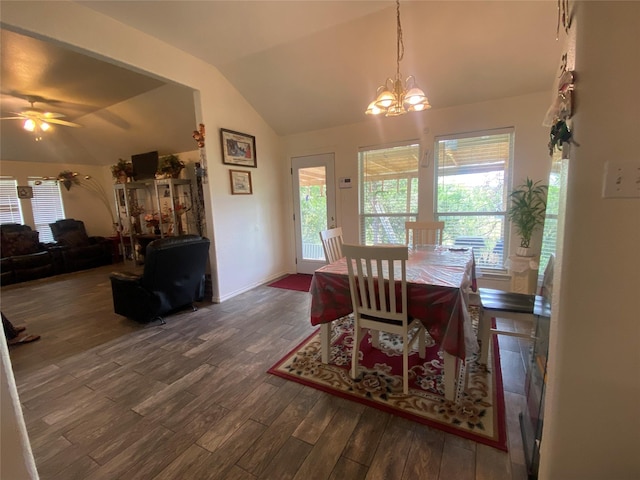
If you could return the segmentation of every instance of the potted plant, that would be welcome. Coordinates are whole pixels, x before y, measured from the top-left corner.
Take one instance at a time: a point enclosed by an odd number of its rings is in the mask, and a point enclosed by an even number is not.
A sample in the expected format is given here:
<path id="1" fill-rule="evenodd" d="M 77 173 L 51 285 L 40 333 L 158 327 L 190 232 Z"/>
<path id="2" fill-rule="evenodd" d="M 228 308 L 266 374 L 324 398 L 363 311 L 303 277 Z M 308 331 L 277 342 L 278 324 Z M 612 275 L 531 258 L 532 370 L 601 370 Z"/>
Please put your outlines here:
<path id="1" fill-rule="evenodd" d="M 507 213 L 510 220 L 516 229 L 517 234 L 520 236 L 521 242 L 516 254 L 520 256 L 533 256 L 530 252 L 530 244 L 532 235 L 536 230 L 544 224 L 546 208 L 546 202 L 548 186 L 540 184 L 540 180 L 535 182 L 527 177 L 526 182 L 518 186 L 509 194 L 510 204 Z"/>
<path id="2" fill-rule="evenodd" d="M 173 154 L 160 157 L 160 163 L 158 172 L 156 176 L 158 178 L 178 178 L 182 170 L 185 166 L 184 162 L 180 160 L 178 156 Z"/>
<path id="3" fill-rule="evenodd" d="M 123 159 L 119 159 L 117 163 L 111 166 L 111 170 L 113 178 L 117 180 L 118 183 L 126 183 L 128 178 L 133 176 L 133 167 L 132 163 L 127 161 Z"/>

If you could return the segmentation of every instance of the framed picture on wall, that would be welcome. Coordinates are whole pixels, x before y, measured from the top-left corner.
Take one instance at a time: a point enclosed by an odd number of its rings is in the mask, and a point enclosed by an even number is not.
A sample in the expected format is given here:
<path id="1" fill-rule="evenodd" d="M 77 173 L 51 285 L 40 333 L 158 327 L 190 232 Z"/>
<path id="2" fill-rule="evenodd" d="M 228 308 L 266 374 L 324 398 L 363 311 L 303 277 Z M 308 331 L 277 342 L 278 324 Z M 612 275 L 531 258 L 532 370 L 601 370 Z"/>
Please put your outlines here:
<path id="1" fill-rule="evenodd" d="M 225 129 L 221 129 L 221 140 L 223 159 L 223 163 L 233 165 L 256 168 L 257 167 L 256 146 L 255 137 L 250 135 Z"/>
<path id="2" fill-rule="evenodd" d="M 247 171 L 233 170 L 229 170 L 230 175 L 231 193 L 235 195 L 240 194 L 252 194 L 252 189 L 251 172 Z"/>
<path id="3" fill-rule="evenodd" d="M 33 190 L 31 186 L 17 186 L 17 192 L 18 198 L 23 199 L 28 199 L 33 198 Z"/>

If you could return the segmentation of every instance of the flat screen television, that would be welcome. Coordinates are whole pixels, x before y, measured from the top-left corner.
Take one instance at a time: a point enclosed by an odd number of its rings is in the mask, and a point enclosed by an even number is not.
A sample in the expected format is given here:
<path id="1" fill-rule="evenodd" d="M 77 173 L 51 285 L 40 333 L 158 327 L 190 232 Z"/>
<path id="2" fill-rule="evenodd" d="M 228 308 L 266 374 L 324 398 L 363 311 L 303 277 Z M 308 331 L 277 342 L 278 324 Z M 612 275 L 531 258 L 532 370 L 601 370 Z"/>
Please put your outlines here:
<path id="1" fill-rule="evenodd" d="M 159 158 L 158 151 L 145 152 L 147 153 L 136 154 L 131 156 L 132 165 L 134 173 L 134 181 L 139 181 L 149 179 L 154 179 L 158 168 L 158 162 Z"/>

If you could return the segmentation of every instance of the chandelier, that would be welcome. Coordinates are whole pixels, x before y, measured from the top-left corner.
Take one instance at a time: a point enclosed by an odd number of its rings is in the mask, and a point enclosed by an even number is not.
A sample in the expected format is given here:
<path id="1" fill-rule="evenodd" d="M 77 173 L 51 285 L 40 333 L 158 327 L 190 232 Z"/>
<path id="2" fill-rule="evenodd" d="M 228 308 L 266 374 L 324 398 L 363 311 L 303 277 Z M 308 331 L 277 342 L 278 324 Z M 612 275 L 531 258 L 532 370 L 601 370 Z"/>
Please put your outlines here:
<path id="1" fill-rule="evenodd" d="M 383 114 L 386 116 L 395 116 L 402 115 L 411 111 L 420 111 L 425 110 L 431 107 L 425 94 L 417 85 L 413 76 L 408 76 L 404 82 L 400 73 L 400 63 L 404 55 L 404 47 L 402 35 L 402 30 L 400 18 L 400 9 L 399 0 L 396 0 L 397 26 L 397 65 L 395 79 L 387 78 L 384 84 L 378 87 L 375 100 L 370 103 L 365 112 L 368 115 L 376 115 Z"/>

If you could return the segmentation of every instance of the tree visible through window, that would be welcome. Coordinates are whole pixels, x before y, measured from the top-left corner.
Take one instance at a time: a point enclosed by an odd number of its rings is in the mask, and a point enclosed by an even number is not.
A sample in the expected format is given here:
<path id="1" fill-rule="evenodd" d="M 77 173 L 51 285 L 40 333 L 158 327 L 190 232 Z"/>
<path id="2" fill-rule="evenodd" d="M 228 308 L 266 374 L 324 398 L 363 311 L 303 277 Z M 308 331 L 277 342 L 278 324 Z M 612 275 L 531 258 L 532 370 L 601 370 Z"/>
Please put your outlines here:
<path id="1" fill-rule="evenodd" d="M 464 135 L 444 136 L 436 138 L 435 158 L 436 170 L 436 219 L 445 222 L 444 243 L 456 245 L 474 247 L 477 264 L 483 268 L 503 269 L 505 257 L 507 219 L 506 215 L 509 171 L 512 159 L 513 145 L 513 129 L 498 130 Z"/>
<path id="2" fill-rule="evenodd" d="M 411 144 L 386 148 L 361 151 L 359 155 L 360 163 L 360 227 L 361 243 L 365 245 L 380 244 L 405 244 L 405 222 L 417 219 L 418 210 L 418 182 L 419 144 Z"/>

